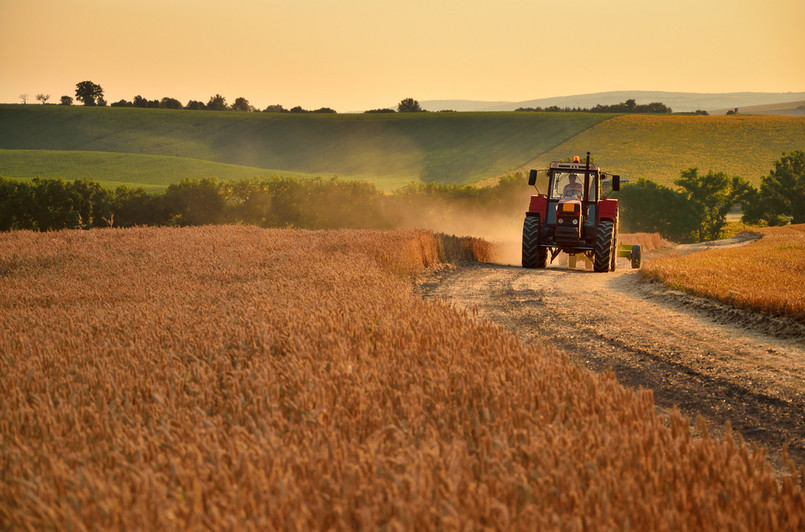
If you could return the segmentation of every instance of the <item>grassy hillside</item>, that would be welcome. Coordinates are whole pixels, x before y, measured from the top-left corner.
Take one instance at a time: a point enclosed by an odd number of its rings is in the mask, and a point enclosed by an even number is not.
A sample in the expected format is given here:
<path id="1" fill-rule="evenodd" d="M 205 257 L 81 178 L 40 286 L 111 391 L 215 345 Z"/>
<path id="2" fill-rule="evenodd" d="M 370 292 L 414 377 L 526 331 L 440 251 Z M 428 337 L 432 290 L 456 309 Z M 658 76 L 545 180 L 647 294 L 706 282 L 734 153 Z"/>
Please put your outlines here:
<path id="1" fill-rule="evenodd" d="M 156 191 L 160 191 L 184 178 L 215 177 L 224 180 L 280 175 L 306 177 L 313 177 L 305 174 L 220 163 L 182 157 L 120 153 L 77 151 L 20 150 L 0 150 L 0 176 L 9 178 L 30 179 L 36 176 L 71 180 L 87 178 L 102 183 L 110 189 L 120 185 Z"/>
<path id="2" fill-rule="evenodd" d="M 265 169 L 277 169 L 290 172 L 369 179 L 385 189 L 414 181 L 462 184 L 507 172 L 610 116 L 594 114 L 475 113 L 354 114 L 344 115 L 172 111 L 151 109 L 0 105 L 0 149 L 111 152 L 179 157 Z M 129 171 L 124 163 L 108 180 L 126 182 Z M 15 166 L 15 153 L 0 153 L 7 166 Z"/>
<path id="3" fill-rule="evenodd" d="M 667 186 L 673 186 L 673 180 L 679 177 L 680 171 L 692 167 L 697 167 L 705 173 L 709 170 L 726 172 L 730 175 L 740 175 L 755 185 L 773 168 L 773 163 L 780 158 L 782 152 L 805 148 L 805 117 L 738 115 L 725 116 L 666 116 L 622 115 L 600 123 L 541 155 L 523 167 L 543 168 L 552 160 L 575 154 L 582 155 L 589 150 L 598 164 L 608 171 L 616 172 L 632 180 L 643 177 Z"/>

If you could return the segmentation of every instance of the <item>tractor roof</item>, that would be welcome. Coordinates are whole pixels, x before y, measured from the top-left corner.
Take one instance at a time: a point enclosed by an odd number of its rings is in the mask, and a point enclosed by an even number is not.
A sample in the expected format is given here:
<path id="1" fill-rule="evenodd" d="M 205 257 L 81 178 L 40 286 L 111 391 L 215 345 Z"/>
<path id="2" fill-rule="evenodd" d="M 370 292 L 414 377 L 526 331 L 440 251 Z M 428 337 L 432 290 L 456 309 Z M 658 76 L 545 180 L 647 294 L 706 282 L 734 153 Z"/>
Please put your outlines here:
<path id="1" fill-rule="evenodd" d="M 584 172 L 586 168 L 586 164 L 583 162 L 561 162 L 555 161 L 550 164 L 550 168 L 553 169 L 570 170 L 580 172 Z M 591 172 L 600 170 L 599 169 L 598 165 L 590 164 L 589 168 Z"/>

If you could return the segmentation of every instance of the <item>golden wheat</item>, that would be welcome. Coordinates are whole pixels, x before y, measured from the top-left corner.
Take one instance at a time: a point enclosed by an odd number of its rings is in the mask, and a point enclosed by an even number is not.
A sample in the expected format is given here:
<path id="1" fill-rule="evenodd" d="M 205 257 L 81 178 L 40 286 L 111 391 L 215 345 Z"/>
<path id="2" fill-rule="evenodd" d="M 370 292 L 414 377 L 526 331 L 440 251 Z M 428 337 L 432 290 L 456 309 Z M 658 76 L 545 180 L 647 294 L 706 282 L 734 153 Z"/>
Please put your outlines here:
<path id="1" fill-rule="evenodd" d="M 662 281 L 676 288 L 744 307 L 776 314 L 790 316 L 805 322 L 805 223 L 781 227 L 753 229 L 749 232 L 761 234 L 762 238 L 742 246 L 722 249 L 714 249 L 683 255 L 671 255 L 646 262 L 641 272 L 649 278 Z"/>
<path id="2" fill-rule="evenodd" d="M 524 345 L 501 328 L 440 302 L 423 301 L 413 294 L 411 276 L 455 254 L 487 253 L 484 243 L 452 240 L 421 232 L 263 230 L 249 227 L 205 227 L 189 229 L 145 228 L 0 235 L 0 529 L 333 529 L 710 530 L 798 530 L 805 526 L 803 480 L 795 471 L 778 482 L 764 462 L 764 453 L 728 439 L 691 438 L 688 422 L 675 413 L 668 426 L 656 415 L 651 391 L 632 392 L 618 385 L 612 374 L 595 375 L 571 364 L 566 356 L 538 345 Z"/>

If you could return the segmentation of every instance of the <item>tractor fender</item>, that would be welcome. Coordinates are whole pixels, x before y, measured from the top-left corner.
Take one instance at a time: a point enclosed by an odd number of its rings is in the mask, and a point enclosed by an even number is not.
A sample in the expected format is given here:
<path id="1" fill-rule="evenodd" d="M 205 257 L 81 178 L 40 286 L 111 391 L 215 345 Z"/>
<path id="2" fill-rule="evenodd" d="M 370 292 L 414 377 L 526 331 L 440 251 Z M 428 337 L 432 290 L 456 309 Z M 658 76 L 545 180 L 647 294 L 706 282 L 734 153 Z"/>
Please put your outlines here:
<path id="1" fill-rule="evenodd" d="M 532 195 L 531 198 L 528 212 L 527 215 L 539 215 L 541 220 L 545 220 L 547 212 L 547 197 L 540 195 Z"/>
<path id="2" fill-rule="evenodd" d="M 618 217 L 618 200 L 614 199 L 603 199 L 599 201 L 598 210 L 598 221 L 607 219 L 615 222 Z"/>

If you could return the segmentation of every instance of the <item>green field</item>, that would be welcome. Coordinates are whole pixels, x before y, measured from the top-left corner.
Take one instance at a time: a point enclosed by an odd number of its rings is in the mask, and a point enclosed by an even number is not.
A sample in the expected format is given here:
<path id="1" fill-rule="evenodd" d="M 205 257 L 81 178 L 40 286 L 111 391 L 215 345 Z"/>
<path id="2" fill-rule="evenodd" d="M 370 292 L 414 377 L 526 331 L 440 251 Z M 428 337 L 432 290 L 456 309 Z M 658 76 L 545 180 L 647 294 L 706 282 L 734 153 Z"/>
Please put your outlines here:
<path id="1" fill-rule="evenodd" d="M 74 179 L 91 179 L 111 188 L 123 185 L 133 188 L 141 187 L 154 192 L 161 191 L 185 178 L 216 177 L 223 180 L 240 179 L 278 175 L 301 177 L 313 177 L 313 175 L 220 163 L 182 157 L 103 152 L 40 150 L 0 150 L 0 176 L 28 180 L 34 177 Z"/>
<path id="2" fill-rule="evenodd" d="M 395 188 L 412 181 L 464 184 L 507 172 L 610 116 L 594 114 L 480 113 L 334 114 L 292 114 L 180 111 L 149 109 L 0 105 L 0 149 L 122 153 L 169 156 L 251 167 L 262 173 L 277 172 L 368 179 L 385 189 Z M 0 161 L 0 176 L 11 166 L 19 173 L 14 152 L 4 152 Z M 129 181 L 126 165 L 107 177 L 108 181 Z M 74 173 L 62 172 L 64 178 L 82 177 L 78 160 Z"/>
<path id="3" fill-rule="evenodd" d="M 185 177 L 217 177 L 227 179 L 273 175 L 330 176 L 371 181 L 384 190 L 393 190 L 411 182 L 434 182 L 442 184 L 476 183 L 516 170 L 545 166 L 549 161 L 590 151 L 603 168 L 634 180 L 641 176 L 669 186 L 683 169 L 694 167 L 740 175 L 756 185 L 785 150 L 805 149 L 805 117 L 746 115 L 712 117 L 503 112 L 487 113 L 327 114 L 277 114 L 41 105 L 0 105 L 0 176 L 27 179 L 35 177 L 92 178 L 106 185 L 129 184 L 158 190 Z"/>
<path id="4" fill-rule="evenodd" d="M 705 174 L 710 170 L 741 176 L 757 187 L 762 176 L 767 175 L 784 151 L 805 150 L 805 117 L 741 114 L 726 116 L 666 116 L 622 115 L 600 123 L 541 155 L 522 167 L 542 168 L 552 160 L 589 151 L 604 169 L 633 180 L 642 177 L 666 186 L 672 186 L 682 170 L 695 167 Z"/>

